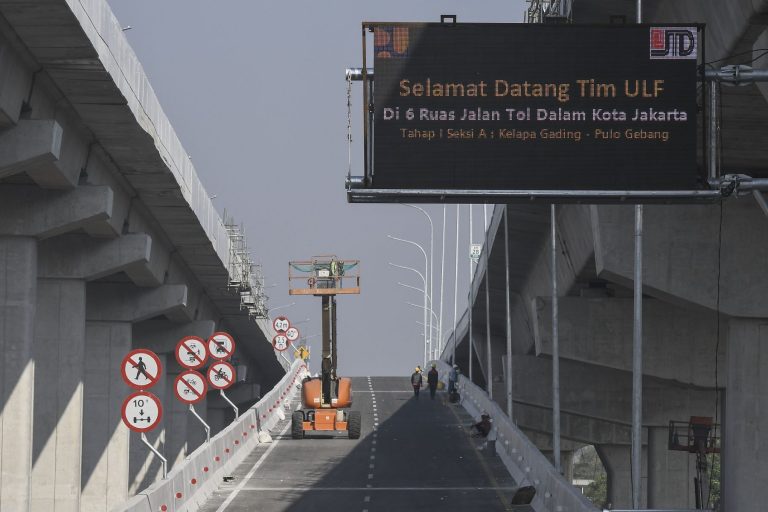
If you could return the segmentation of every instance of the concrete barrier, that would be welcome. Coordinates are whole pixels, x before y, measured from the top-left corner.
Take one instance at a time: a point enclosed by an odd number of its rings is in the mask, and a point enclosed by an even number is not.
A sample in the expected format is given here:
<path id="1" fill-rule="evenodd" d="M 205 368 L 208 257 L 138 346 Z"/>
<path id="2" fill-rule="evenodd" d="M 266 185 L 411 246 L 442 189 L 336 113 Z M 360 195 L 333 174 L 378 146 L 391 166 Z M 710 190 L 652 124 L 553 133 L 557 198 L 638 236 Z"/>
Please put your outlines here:
<path id="1" fill-rule="evenodd" d="M 457 385 L 457 389 L 461 396 L 461 404 L 470 415 L 477 418 L 484 412 L 490 415 L 493 425 L 491 437 L 495 437 L 496 452 L 513 478 L 519 486 L 533 485 L 536 489 L 536 495 L 531 505 L 535 511 L 560 512 L 596 512 L 600 510 L 565 479 L 536 447 L 514 424 L 496 402 L 490 400 L 486 392 L 472 383 L 465 376 L 460 376 Z M 441 378 L 447 385 L 448 377 L 452 367 L 442 361 L 434 361 L 438 366 Z"/>
<path id="2" fill-rule="evenodd" d="M 256 404 L 241 414 L 239 418 L 193 452 L 186 461 L 169 473 L 167 478 L 156 482 L 112 511 L 115 512 L 194 512 L 200 508 L 222 481 L 222 477 L 231 473 L 235 468 L 258 443 L 259 432 L 271 430 L 278 422 L 280 414 L 285 415 L 281 409 L 290 402 L 300 386 L 301 381 L 308 372 L 306 364 L 301 360 L 296 360 L 281 381 Z"/>

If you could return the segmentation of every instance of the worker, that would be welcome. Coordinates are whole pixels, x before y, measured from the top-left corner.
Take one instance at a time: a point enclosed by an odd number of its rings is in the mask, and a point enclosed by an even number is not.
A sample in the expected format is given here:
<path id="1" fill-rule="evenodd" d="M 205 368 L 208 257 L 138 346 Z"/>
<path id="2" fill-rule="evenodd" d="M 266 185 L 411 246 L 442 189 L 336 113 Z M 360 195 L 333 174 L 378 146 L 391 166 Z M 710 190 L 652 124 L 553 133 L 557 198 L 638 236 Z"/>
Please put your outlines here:
<path id="1" fill-rule="evenodd" d="M 458 365 L 454 364 L 449 374 L 448 390 L 449 394 L 453 393 L 455 391 L 459 373 L 459 369 Z"/>
<path id="2" fill-rule="evenodd" d="M 491 423 L 490 416 L 486 413 L 482 413 L 480 422 L 473 424 L 473 428 L 477 431 L 471 435 L 474 437 L 487 437 L 491 430 Z"/>
<path id="3" fill-rule="evenodd" d="M 422 385 L 422 379 L 421 370 L 420 366 L 417 366 L 414 372 L 411 377 L 411 383 L 413 387 L 416 399 L 418 399 L 420 389 Z"/>
<path id="4" fill-rule="evenodd" d="M 429 389 L 431 399 L 434 400 L 438 382 L 438 372 L 436 369 L 436 364 L 433 363 L 427 377 L 427 381 Z"/>

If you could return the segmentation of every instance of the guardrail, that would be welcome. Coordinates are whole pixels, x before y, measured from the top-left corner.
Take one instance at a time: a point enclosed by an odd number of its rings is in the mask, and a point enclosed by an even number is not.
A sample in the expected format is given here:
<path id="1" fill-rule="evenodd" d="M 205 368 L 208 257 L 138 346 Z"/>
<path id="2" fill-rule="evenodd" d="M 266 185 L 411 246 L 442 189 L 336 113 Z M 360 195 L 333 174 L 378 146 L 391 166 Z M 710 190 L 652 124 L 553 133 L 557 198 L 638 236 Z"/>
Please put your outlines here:
<path id="1" fill-rule="evenodd" d="M 540 451 L 511 421 L 497 403 L 490 400 L 485 391 L 472 383 L 465 376 L 460 376 L 456 387 L 461 396 L 461 404 L 472 417 L 478 417 L 484 412 L 490 415 L 493 423 L 491 438 L 495 435 L 496 441 L 496 452 L 517 484 L 522 487 L 529 485 L 536 487 L 536 494 L 531 505 L 535 511 L 580 512 L 600 512 L 598 508 L 586 498 L 559 473 Z M 438 365 L 441 378 L 446 384 L 451 367 L 442 361 L 432 361 Z"/>
<path id="2" fill-rule="evenodd" d="M 267 432 L 285 417 L 284 405 L 290 402 L 308 368 L 303 360 L 295 360 L 282 380 L 256 404 L 242 414 L 239 418 L 197 449 L 179 466 L 174 468 L 165 479 L 156 482 L 113 510 L 113 512 L 175 512 L 179 511 L 194 512 L 206 501 L 222 481 L 222 476 L 230 474 L 234 469 L 259 442 L 259 433 Z"/>

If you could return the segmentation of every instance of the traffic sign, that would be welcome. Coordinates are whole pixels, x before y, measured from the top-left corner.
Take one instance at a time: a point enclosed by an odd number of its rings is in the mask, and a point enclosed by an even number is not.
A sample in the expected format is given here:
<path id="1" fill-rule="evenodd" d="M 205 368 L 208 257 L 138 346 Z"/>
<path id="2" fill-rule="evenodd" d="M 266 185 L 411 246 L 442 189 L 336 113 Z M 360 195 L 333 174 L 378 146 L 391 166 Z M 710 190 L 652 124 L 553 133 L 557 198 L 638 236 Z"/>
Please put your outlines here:
<path id="1" fill-rule="evenodd" d="M 471 244 L 470 247 L 470 258 L 471 258 L 473 262 L 477 263 L 479 260 L 482 250 L 482 245 L 480 244 Z"/>
<path id="2" fill-rule="evenodd" d="M 196 336 L 188 336 L 183 338 L 177 343 L 175 352 L 176 360 L 182 367 L 193 370 L 200 368 L 204 365 L 208 357 L 208 353 L 206 349 L 206 344 L 203 339 Z"/>
<path id="3" fill-rule="evenodd" d="M 207 386 L 204 376 L 193 370 L 187 370 L 176 377 L 174 384 L 174 392 L 176 397 L 182 402 L 190 404 L 196 404 L 206 398 Z"/>
<path id="4" fill-rule="evenodd" d="M 273 321 L 273 326 L 275 330 L 279 333 L 281 332 L 285 332 L 289 329 L 291 325 L 288 319 L 284 316 L 279 316 L 281 317 L 276 317 Z"/>
<path id="5" fill-rule="evenodd" d="M 218 360 L 227 359 L 233 355 L 235 348 L 235 343 L 233 337 L 229 334 L 225 332 L 215 332 L 208 338 L 208 350 L 211 357 Z"/>
<path id="6" fill-rule="evenodd" d="M 310 353 L 308 347 L 307 347 L 303 345 L 297 348 L 294 353 L 294 358 L 299 358 L 303 360 L 307 360 L 309 357 Z"/>
<path id="7" fill-rule="evenodd" d="M 145 432 L 153 430 L 159 423 L 162 417 L 162 406 L 158 397 L 150 392 L 142 391 L 137 391 L 129 395 L 124 401 L 121 410 L 122 420 L 130 430 L 137 432 Z"/>
<path id="8" fill-rule="evenodd" d="M 287 349 L 290 343 L 288 339 L 285 334 L 276 334 L 273 339 L 273 345 L 274 349 L 281 352 Z"/>
<path id="9" fill-rule="evenodd" d="M 230 363 L 222 361 L 218 361 L 209 366 L 207 373 L 208 381 L 213 388 L 218 389 L 226 389 L 233 385 L 235 380 L 235 369 Z"/>
<path id="10" fill-rule="evenodd" d="M 291 342 L 296 341 L 299 337 L 299 330 L 295 327 L 290 327 L 285 331 L 285 335 L 287 339 Z"/>
<path id="11" fill-rule="evenodd" d="M 135 389 L 149 389 L 157 383 L 162 373 L 162 367 L 159 357 L 153 352 L 146 349 L 137 349 L 129 352 L 124 358 L 121 365 L 121 375 L 126 384 Z"/>

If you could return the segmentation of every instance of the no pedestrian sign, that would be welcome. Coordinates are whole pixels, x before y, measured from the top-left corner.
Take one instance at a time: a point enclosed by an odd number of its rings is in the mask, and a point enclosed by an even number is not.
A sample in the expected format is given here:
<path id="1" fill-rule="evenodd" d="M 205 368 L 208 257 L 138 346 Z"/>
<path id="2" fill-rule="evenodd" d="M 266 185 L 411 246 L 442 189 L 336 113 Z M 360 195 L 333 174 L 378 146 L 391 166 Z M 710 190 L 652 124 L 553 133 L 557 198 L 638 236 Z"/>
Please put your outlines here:
<path id="1" fill-rule="evenodd" d="M 206 348 L 206 344 L 204 340 L 195 336 L 188 336 L 180 340 L 177 344 L 175 352 L 176 360 L 182 367 L 193 370 L 200 368 L 207 362 L 208 354 Z"/>
<path id="2" fill-rule="evenodd" d="M 121 375 L 126 384 L 135 389 L 149 389 L 157 383 L 161 375 L 162 369 L 160 360 L 154 352 L 146 349 L 136 349 L 128 353 L 123 360 L 121 366 Z"/>
<path id="3" fill-rule="evenodd" d="M 207 390 L 207 386 L 204 376 L 194 370 L 188 370 L 178 375 L 174 383 L 174 392 L 177 399 L 184 403 L 191 404 L 195 404 L 205 399 Z"/>
<path id="4" fill-rule="evenodd" d="M 162 407 L 159 398 L 150 392 L 143 391 L 139 391 L 129 395 L 124 401 L 121 410 L 122 417 L 123 421 L 130 430 L 137 432 L 145 432 L 153 430 L 159 423 L 162 417 Z"/>
<path id="5" fill-rule="evenodd" d="M 235 370 L 233 366 L 227 362 L 219 361 L 212 364 L 208 369 L 207 376 L 211 387 L 222 390 L 228 388 L 234 384 L 235 378 Z"/>
<path id="6" fill-rule="evenodd" d="M 229 358 L 233 355 L 235 348 L 235 343 L 233 337 L 229 334 L 225 332 L 215 332 L 208 340 L 208 349 L 210 356 L 214 359 L 221 360 Z"/>

